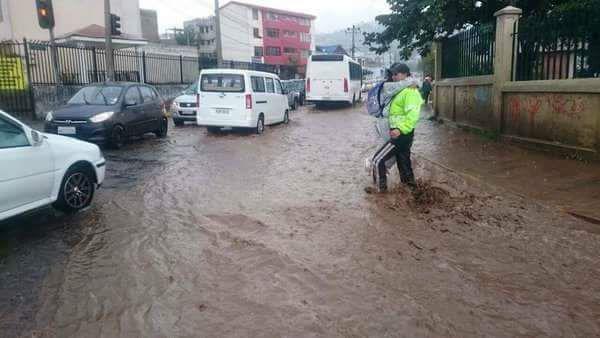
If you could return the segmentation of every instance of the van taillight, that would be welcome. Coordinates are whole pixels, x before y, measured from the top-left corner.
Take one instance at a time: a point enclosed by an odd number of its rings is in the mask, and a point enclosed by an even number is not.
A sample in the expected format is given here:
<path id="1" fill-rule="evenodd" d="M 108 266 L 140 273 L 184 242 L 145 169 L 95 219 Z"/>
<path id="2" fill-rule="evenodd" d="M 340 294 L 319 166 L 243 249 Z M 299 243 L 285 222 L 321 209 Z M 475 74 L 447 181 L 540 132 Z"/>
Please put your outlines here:
<path id="1" fill-rule="evenodd" d="M 310 78 L 307 78 L 306 83 L 306 91 L 309 92 L 311 91 L 311 82 Z"/>
<path id="2" fill-rule="evenodd" d="M 197 94 L 196 101 L 196 107 L 199 108 L 200 106 L 200 94 Z"/>
<path id="3" fill-rule="evenodd" d="M 253 105 L 252 99 L 252 95 L 251 94 L 247 94 L 246 97 L 246 109 L 252 109 Z"/>
<path id="4" fill-rule="evenodd" d="M 347 78 L 344 78 L 344 92 L 348 93 L 347 92 L 349 91 L 349 87 L 348 80 Z"/>

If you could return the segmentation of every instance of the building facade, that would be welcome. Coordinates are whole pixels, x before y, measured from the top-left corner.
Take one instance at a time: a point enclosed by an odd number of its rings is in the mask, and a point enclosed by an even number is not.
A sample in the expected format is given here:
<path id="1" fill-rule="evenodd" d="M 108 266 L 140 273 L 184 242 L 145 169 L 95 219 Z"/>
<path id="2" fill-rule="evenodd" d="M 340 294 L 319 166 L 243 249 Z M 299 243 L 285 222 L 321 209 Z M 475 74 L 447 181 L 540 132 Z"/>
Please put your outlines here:
<path id="1" fill-rule="evenodd" d="M 304 74 L 308 58 L 315 49 L 314 36 L 314 24 L 315 16 L 237 2 L 233 1 L 220 8 L 223 59 L 228 60 L 248 62 L 259 62 L 286 67 L 296 68 L 298 74 Z"/>
<path id="2" fill-rule="evenodd" d="M 15 0 L 0 0 L 0 40 L 21 40 L 25 38 L 32 40 L 49 40 L 49 35 L 48 31 L 40 28 L 38 22 L 35 1 Z M 53 5 L 56 23 L 55 32 L 56 37 L 68 35 L 92 25 L 104 26 L 104 2 L 99 0 L 54 0 Z M 121 17 L 122 32 L 135 39 L 142 39 L 139 0 L 111 0 L 111 12 Z M 10 18 L 20 18 L 15 20 Z"/>
<path id="3" fill-rule="evenodd" d="M 198 47 L 198 52 L 201 57 L 210 58 L 216 58 L 216 27 L 215 16 L 204 18 L 199 18 L 184 22 L 184 30 L 187 32 L 192 32 L 196 38 L 196 42 Z"/>
<path id="4" fill-rule="evenodd" d="M 160 42 L 157 13 L 155 10 L 144 9 L 140 9 L 141 30 L 142 34 L 142 38 L 150 42 L 156 43 Z"/>

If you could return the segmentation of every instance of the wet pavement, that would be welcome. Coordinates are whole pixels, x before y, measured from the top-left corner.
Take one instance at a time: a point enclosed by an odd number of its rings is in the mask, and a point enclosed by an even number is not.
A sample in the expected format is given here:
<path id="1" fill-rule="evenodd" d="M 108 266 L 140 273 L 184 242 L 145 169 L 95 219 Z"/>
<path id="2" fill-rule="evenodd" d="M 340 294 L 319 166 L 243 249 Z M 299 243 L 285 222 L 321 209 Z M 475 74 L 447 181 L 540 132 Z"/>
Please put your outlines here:
<path id="1" fill-rule="evenodd" d="M 212 135 L 195 126 L 173 129 L 165 141 L 149 137 L 135 141 L 119 151 L 107 151 L 107 181 L 89 210 L 70 217 L 46 210 L 2 224 L 0 236 L 0 337 L 359 337 L 599 336 L 600 330 L 600 236 L 585 229 L 589 224 L 529 199 L 417 158 L 417 172 L 423 188 L 414 196 L 401 188 L 383 196 L 364 192 L 371 183 L 362 162 L 374 149 L 375 137 L 370 119 L 358 109 L 332 109 L 323 111 L 307 108 L 293 114 L 290 125 L 270 127 L 262 137 L 237 132 Z M 425 153 L 438 144 L 426 121 L 419 130 L 415 151 Z M 399 184 L 394 170 L 392 183 Z"/>

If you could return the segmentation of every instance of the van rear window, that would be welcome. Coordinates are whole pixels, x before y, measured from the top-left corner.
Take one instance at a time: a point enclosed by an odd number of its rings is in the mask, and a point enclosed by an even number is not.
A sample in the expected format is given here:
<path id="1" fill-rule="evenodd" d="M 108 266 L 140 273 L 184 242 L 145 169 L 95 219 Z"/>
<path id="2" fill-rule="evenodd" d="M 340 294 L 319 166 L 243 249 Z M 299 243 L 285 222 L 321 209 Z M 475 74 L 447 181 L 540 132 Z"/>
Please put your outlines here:
<path id="1" fill-rule="evenodd" d="M 344 55 L 328 54 L 324 54 L 326 55 L 313 55 L 311 60 L 314 62 L 335 62 L 344 61 Z"/>
<path id="2" fill-rule="evenodd" d="M 206 74 L 202 75 L 201 82 L 201 92 L 245 92 L 245 87 L 244 78 L 242 75 L 232 74 Z"/>

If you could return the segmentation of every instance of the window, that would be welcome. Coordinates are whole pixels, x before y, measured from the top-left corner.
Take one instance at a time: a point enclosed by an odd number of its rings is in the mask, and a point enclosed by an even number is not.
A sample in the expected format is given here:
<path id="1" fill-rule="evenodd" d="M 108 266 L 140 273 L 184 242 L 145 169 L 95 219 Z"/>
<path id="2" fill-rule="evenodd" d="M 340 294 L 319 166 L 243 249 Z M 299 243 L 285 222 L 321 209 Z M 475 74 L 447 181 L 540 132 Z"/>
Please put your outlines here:
<path id="1" fill-rule="evenodd" d="M 25 147 L 30 145 L 25 133 L 20 126 L 17 125 L 10 121 L 0 117 L 0 149 L 14 148 L 21 147 Z"/>
<path id="2" fill-rule="evenodd" d="M 359 64 L 351 62 L 349 63 L 350 71 L 350 79 L 353 80 L 361 80 L 362 78 L 362 68 Z"/>
<path id="3" fill-rule="evenodd" d="M 284 37 L 289 37 L 293 38 L 297 36 L 297 33 L 293 31 L 285 30 L 284 31 Z"/>
<path id="4" fill-rule="evenodd" d="M 277 14 L 276 14 L 272 12 L 268 12 L 267 16 L 269 20 L 277 20 L 278 18 Z"/>
<path id="5" fill-rule="evenodd" d="M 275 83 L 275 90 L 277 94 L 281 94 L 283 93 L 282 86 L 281 82 L 278 80 L 276 80 Z"/>
<path id="6" fill-rule="evenodd" d="M 254 28 L 253 30 L 254 38 L 261 39 L 259 28 Z"/>
<path id="7" fill-rule="evenodd" d="M 266 82 L 266 91 L 269 93 L 274 93 L 275 91 L 274 84 L 274 80 L 271 78 L 265 78 Z"/>
<path id="8" fill-rule="evenodd" d="M 141 103 L 142 101 L 138 90 L 137 87 L 132 87 L 126 92 L 125 99 L 125 103 L 128 104 L 132 104 L 136 105 Z"/>
<path id="9" fill-rule="evenodd" d="M 206 92 L 244 92 L 245 89 L 244 78 L 242 75 L 232 74 L 206 74 L 202 76 L 201 83 L 201 91 Z"/>
<path id="10" fill-rule="evenodd" d="M 263 47 L 255 47 L 255 49 L 254 56 L 256 57 L 260 57 L 264 56 L 264 52 Z"/>
<path id="11" fill-rule="evenodd" d="M 275 29 L 269 28 L 266 31 L 266 35 L 272 38 L 279 38 L 280 34 L 280 30 L 279 29 Z"/>
<path id="12" fill-rule="evenodd" d="M 279 47 L 267 47 L 266 51 L 266 55 L 269 56 L 281 56 L 281 48 Z"/>
<path id="13" fill-rule="evenodd" d="M 308 50 L 302 50 L 301 53 L 302 58 L 307 59 L 308 59 L 310 55 L 310 51 Z"/>
<path id="14" fill-rule="evenodd" d="M 253 18 L 254 20 L 258 20 L 259 18 L 259 14 L 258 9 L 254 8 L 252 10 Z"/>
<path id="15" fill-rule="evenodd" d="M 284 47 L 284 53 L 287 54 L 295 54 L 297 53 L 297 49 L 290 47 Z"/>
<path id="16" fill-rule="evenodd" d="M 122 91 L 122 87 L 93 86 L 83 88 L 68 101 L 68 104 L 72 104 L 77 105 L 77 104 L 94 105 L 113 105 L 117 103 L 121 95 Z"/>
<path id="17" fill-rule="evenodd" d="M 310 21 L 308 19 L 304 18 L 299 18 L 299 20 L 298 20 L 300 25 L 306 26 L 310 26 Z"/>
<path id="18" fill-rule="evenodd" d="M 309 43 L 311 42 L 311 35 L 307 33 L 300 33 L 300 38 L 302 42 Z"/>
<path id="19" fill-rule="evenodd" d="M 142 86 L 138 88 L 140 88 L 141 94 L 145 103 L 150 102 L 154 100 L 155 98 L 153 94 L 151 89 L 148 87 Z"/>
<path id="20" fill-rule="evenodd" d="M 265 91 L 265 85 L 264 78 L 262 77 L 258 77 L 252 76 L 251 78 L 252 88 L 253 92 L 258 93 L 264 93 Z"/>

